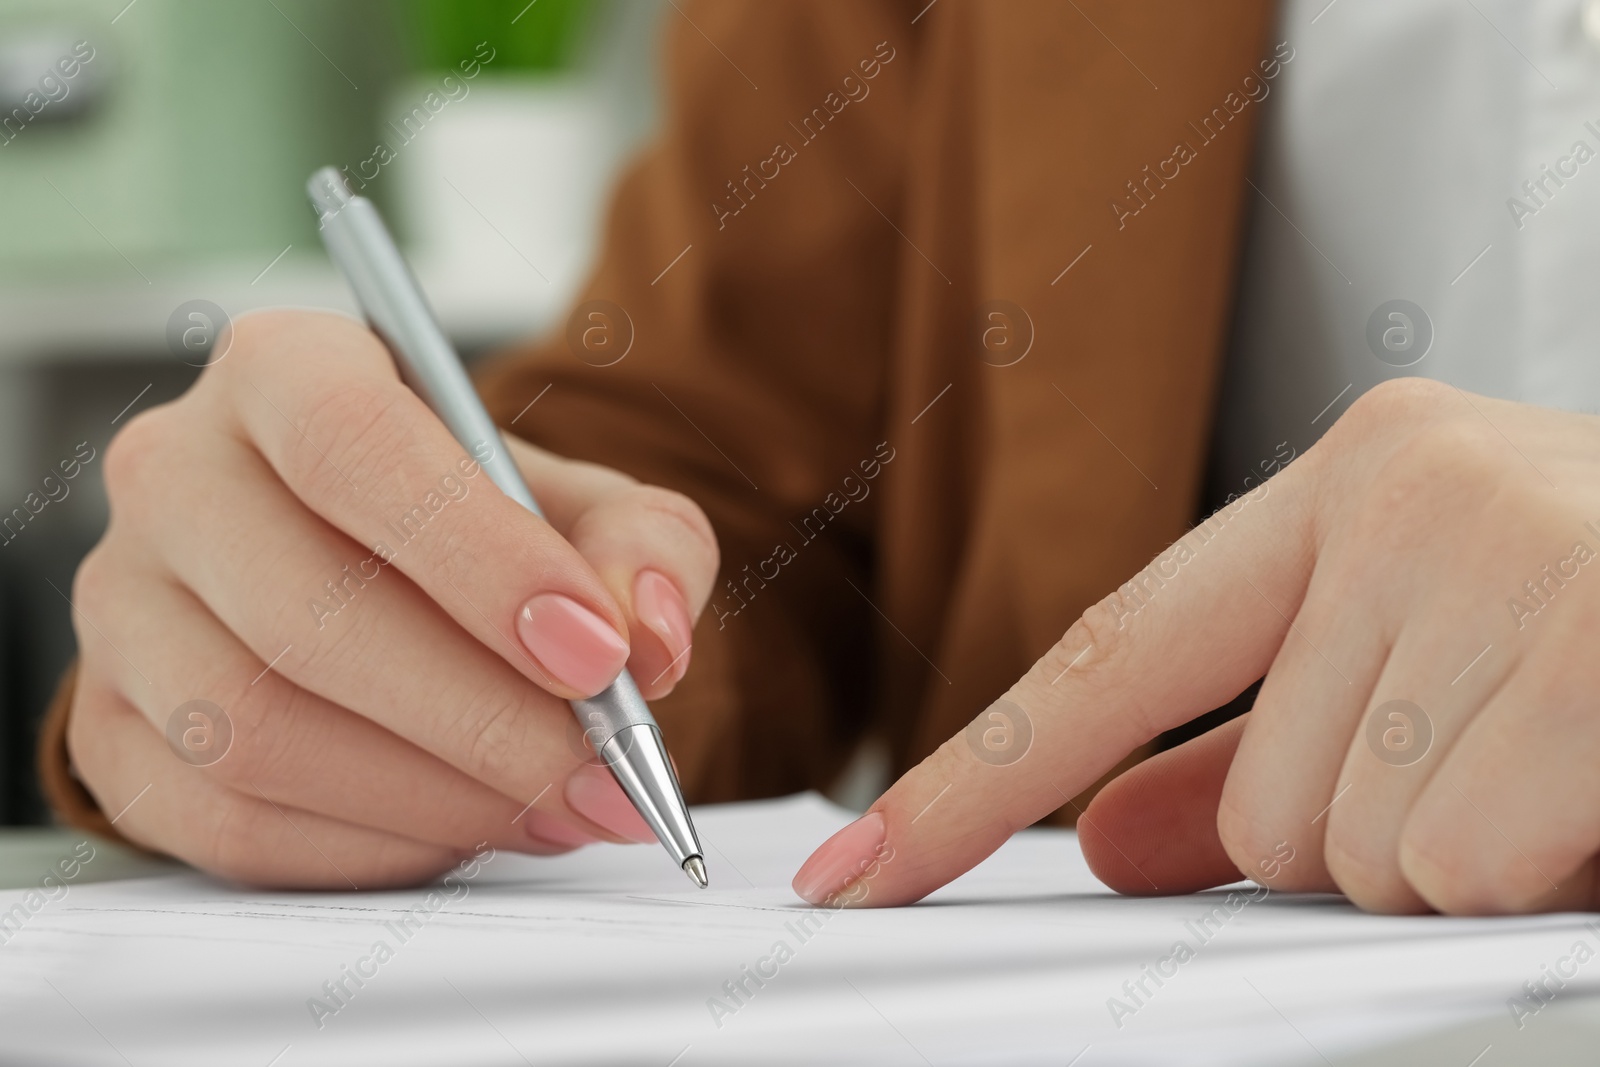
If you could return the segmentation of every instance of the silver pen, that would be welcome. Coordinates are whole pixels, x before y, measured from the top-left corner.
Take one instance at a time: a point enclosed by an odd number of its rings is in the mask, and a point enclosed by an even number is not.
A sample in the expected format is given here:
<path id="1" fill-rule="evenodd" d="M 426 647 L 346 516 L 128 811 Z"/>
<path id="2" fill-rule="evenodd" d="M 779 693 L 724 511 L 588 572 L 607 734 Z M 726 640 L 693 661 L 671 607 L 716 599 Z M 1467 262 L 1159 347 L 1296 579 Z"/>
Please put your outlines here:
<path id="1" fill-rule="evenodd" d="M 544 517 L 472 385 L 455 350 L 438 325 L 419 286 L 372 202 L 352 193 L 338 169 L 325 166 L 308 180 L 308 194 L 319 219 L 322 239 L 330 257 L 350 285 L 371 326 L 393 353 L 405 382 L 427 403 L 505 494 L 535 514 Z M 586 735 L 643 818 L 681 869 L 702 889 L 708 884 L 702 849 L 657 725 L 631 674 L 624 670 L 607 689 L 591 698 L 569 702 Z"/>

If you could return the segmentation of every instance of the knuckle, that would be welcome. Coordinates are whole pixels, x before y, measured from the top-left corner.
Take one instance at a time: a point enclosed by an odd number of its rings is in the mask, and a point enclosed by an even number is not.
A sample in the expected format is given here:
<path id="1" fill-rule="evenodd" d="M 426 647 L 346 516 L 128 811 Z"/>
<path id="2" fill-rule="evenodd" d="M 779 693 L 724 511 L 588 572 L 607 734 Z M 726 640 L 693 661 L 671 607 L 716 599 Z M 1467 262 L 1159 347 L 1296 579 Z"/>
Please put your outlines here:
<path id="1" fill-rule="evenodd" d="M 1398 863 L 1408 882 L 1428 905 L 1441 913 L 1455 915 L 1513 914 L 1532 910 L 1551 890 L 1550 884 L 1525 856 L 1507 855 L 1492 843 L 1476 842 L 1426 828 L 1418 819 L 1409 819 L 1401 833 Z"/>
<path id="2" fill-rule="evenodd" d="M 1459 856 L 1433 834 L 1419 830 L 1408 822 L 1401 835 L 1398 851 L 1400 867 L 1419 894 L 1431 906 L 1444 914 L 1468 914 L 1482 909 L 1473 906 L 1464 880 L 1469 874 Z M 1485 886 L 1471 887 L 1470 897 L 1481 900 Z"/>
<path id="3" fill-rule="evenodd" d="M 307 313 L 288 310 L 258 310 L 245 313 L 231 320 L 228 327 L 231 335 L 225 358 L 211 362 L 201 371 L 200 382 L 203 387 L 220 379 L 239 379 L 251 381 L 274 374 L 276 342 L 293 330 L 295 322 Z"/>
<path id="4" fill-rule="evenodd" d="M 286 437 L 285 459 L 290 477 L 296 484 L 346 489 L 346 476 L 358 483 L 382 481 L 397 465 L 403 465 L 417 434 L 404 389 L 387 381 L 332 386 L 306 401 L 298 430 Z"/>
<path id="5" fill-rule="evenodd" d="M 1234 788 L 1231 784 L 1226 787 L 1218 805 L 1216 823 L 1219 839 L 1229 859 L 1245 877 L 1278 891 L 1292 892 L 1316 887 L 1314 864 L 1295 858 L 1305 852 L 1305 842 L 1293 842 L 1276 822 L 1247 814 L 1247 806 L 1229 792 Z"/>
<path id="6" fill-rule="evenodd" d="M 1363 543 L 1386 546 L 1395 551 L 1421 548 L 1437 541 L 1439 515 L 1442 509 L 1460 510 L 1462 505 L 1474 510 L 1499 493 L 1503 480 L 1499 475 L 1506 461 L 1500 450 L 1504 445 L 1490 439 L 1493 430 L 1469 420 L 1437 420 L 1407 434 L 1377 468 L 1370 490 L 1363 494 L 1352 512 L 1353 530 Z M 1382 553 L 1368 553 L 1375 559 L 1388 558 Z"/>
<path id="7" fill-rule="evenodd" d="M 442 582 L 452 582 L 464 588 L 476 581 L 481 572 L 482 547 L 485 534 L 481 521 L 467 512 L 459 512 L 438 523 L 428 524 L 431 514 L 424 504 L 414 504 L 394 521 L 404 523 L 415 522 L 428 530 L 427 539 L 419 544 L 418 561 L 423 567 L 416 572 L 418 582 L 431 588 Z M 415 499 L 424 499 L 419 493 Z"/>
<path id="8" fill-rule="evenodd" d="M 89 690 L 80 680 L 74 691 L 65 728 L 65 742 L 70 764 L 75 771 L 82 774 L 86 783 L 92 787 L 99 777 L 104 740 L 112 726 L 106 722 L 108 709 L 104 701 L 93 699 Z M 80 663 L 79 672 L 84 669 Z"/>
<path id="9" fill-rule="evenodd" d="M 1435 440 L 1434 433 L 1447 426 L 1459 426 L 1467 409 L 1453 387 L 1425 378 L 1406 377 L 1386 380 L 1361 393 L 1318 441 L 1293 465 L 1314 482 L 1349 482 L 1363 499 L 1371 500 L 1379 494 L 1368 491 L 1386 468 L 1402 469 L 1413 459 L 1426 457 L 1414 449 L 1417 443 Z M 1406 459 L 1399 468 L 1393 464 L 1397 454 Z M 1362 457 L 1381 457 L 1375 463 Z"/>
<path id="10" fill-rule="evenodd" d="M 268 309 L 246 312 L 231 321 L 232 339 L 226 358 L 209 364 L 202 376 L 225 375 L 249 380 L 281 373 L 283 365 L 280 357 L 283 347 L 305 344 L 326 348 L 333 342 L 340 348 L 382 347 L 371 332 L 355 320 L 333 312 L 286 309 Z"/>
<path id="11" fill-rule="evenodd" d="M 110 601 L 114 597 L 115 567 L 103 539 L 84 556 L 74 574 L 72 586 L 73 602 L 83 611 L 93 614 L 96 606 Z"/>
<path id="12" fill-rule="evenodd" d="M 695 555 L 694 562 L 700 574 L 709 578 L 715 574 L 720 562 L 720 552 L 711 523 L 700 506 L 683 493 L 655 486 L 640 485 L 629 490 L 635 505 L 642 511 L 680 528 Z"/>
<path id="13" fill-rule="evenodd" d="M 248 789 L 259 783 L 274 785 L 292 783 L 317 770 L 306 763 L 325 749 L 306 734 L 305 697 L 300 692 L 273 679 L 264 679 L 258 685 L 245 688 L 223 707 L 232 725 L 232 741 L 225 756 L 205 768 L 205 772 L 228 783 Z"/>
<path id="14" fill-rule="evenodd" d="M 138 580 L 130 566 L 130 557 L 109 548 L 103 538 L 81 561 L 72 579 L 70 621 L 74 633 L 81 671 L 91 671 L 105 684 L 115 689 L 129 680 L 131 666 L 114 648 L 123 642 L 128 626 L 138 626 Z"/>
<path id="15" fill-rule="evenodd" d="M 1367 481 L 1380 466 L 1357 463 L 1354 474 L 1350 472 L 1351 458 L 1381 454 L 1391 459 L 1396 448 L 1440 425 L 1453 422 L 1465 409 L 1453 387 L 1422 378 L 1397 378 L 1381 382 L 1358 396 L 1315 445 L 1302 456 L 1300 465 L 1319 479 L 1343 473 Z"/>
<path id="16" fill-rule="evenodd" d="M 1418 911 L 1419 899 L 1402 872 L 1393 845 L 1352 828 L 1348 819 L 1330 818 L 1330 825 L 1323 849 L 1324 863 L 1333 881 L 1345 895 L 1365 910 L 1380 913 L 1401 913 Z"/>
<path id="17" fill-rule="evenodd" d="M 1334 425 L 1344 427 L 1347 432 L 1363 433 L 1374 428 L 1385 428 L 1400 423 L 1414 423 L 1421 418 L 1435 414 L 1455 397 L 1455 391 L 1451 386 L 1423 377 L 1398 377 L 1380 382 L 1357 397 Z"/>
<path id="18" fill-rule="evenodd" d="M 1008 693 L 1024 709 L 1059 708 L 1070 693 L 1098 695 L 1120 690 L 1119 674 L 1124 670 L 1130 633 L 1127 627 L 1129 604 L 1126 585 L 1086 609 Z M 1138 735 L 1128 739 L 1131 746 L 1159 733 L 1149 709 L 1131 698 L 1132 691 L 1118 691 L 1119 725 Z"/>
<path id="19" fill-rule="evenodd" d="M 104 485 L 110 507 L 115 514 L 125 513 L 150 495 L 147 491 L 154 478 L 159 478 L 164 470 L 170 470 L 163 459 L 175 436 L 175 405 L 165 404 L 141 412 L 129 421 L 107 444 L 104 459 Z"/>
<path id="20" fill-rule="evenodd" d="M 1074 661 L 1078 664 L 1072 669 L 1083 671 L 1087 677 L 1118 659 L 1128 638 L 1127 621 L 1135 609 L 1137 594 L 1130 591 L 1134 583 L 1130 582 L 1112 592 L 1085 610 L 1052 649 L 1050 655 L 1061 657 L 1071 656 L 1057 669 L 1063 669 Z"/>
<path id="21" fill-rule="evenodd" d="M 332 619 L 317 619 L 318 626 L 313 627 L 313 614 L 304 604 L 286 602 L 274 623 L 273 633 L 304 634 L 304 645 L 298 648 L 292 676 L 304 686 L 314 689 L 320 680 L 367 674 L 368 665 L 378 659 L 370 654 L 386 626 L 377 605 L 367 605 L 371 610 L 342 610 Z"/>
<path id="22" fill-rule="evenodd" d="M 265 865 L 272 861 L 263 858 L 272 855 L 278 850 L 262 847 L 282 836 L 274 809 L 266 801 L 224 789 L 219 801 L 209 806 L 213 816 L 208 831 L 198 835 L 191 847 L 195 854 L 192 859 L 200 866 L 222 877 L 250 883 L 262 877 Z"/>
<path id="23" fill-rule="evenodd" d="M 1217 818 L 1217 828 L 1220 842 L 1232 862 L 1242 871 L 1249 873 L 1254 867 L 1257 857 L 1263 854 L 1263 843 L 1268 835 L 1261 830 L 1259 822 L 1245 814 L 1236 801 L 1225 794 L 1218 805 Z"/>
<path id="24" fill-rule="evenodd" d="M 498 787 L 525 779 L 529 768 L 529 754 L 539 749 L 538 715 L 533 714 L 531 701 L 520 689 L 495 681 L 468 697 L 459 720 L 459 735 L 452 739 L 451 750 L 460 753 L 462 769 L 479 780 Z"/>
<path id="25" fill-rule="evenodd" d="M 1045 686 L 1054 686 L 1068 674 L 1080 685 L 1103 685 L 1121 663 L 1129 640 L 1128 619 L 1137 609 L 1131 583 L 1126 583 L 1086 609 L 1039 660 L 1030 675 Z"/>
<path id="26" fill-rule="evenodd" d="M 1494 433 L 1487 425 L 1466 420 L 1435 420 L 1408 435 L 1397 447 L 1381 470 L 1381 476 L 1391 483 L 1394 490 L 1402 491 L 1443 484 L 1450 488 L 1462 481 L 1475 483 L 1491 470 L 1501 465 L 1503 443 L 1492 440 Z"/>

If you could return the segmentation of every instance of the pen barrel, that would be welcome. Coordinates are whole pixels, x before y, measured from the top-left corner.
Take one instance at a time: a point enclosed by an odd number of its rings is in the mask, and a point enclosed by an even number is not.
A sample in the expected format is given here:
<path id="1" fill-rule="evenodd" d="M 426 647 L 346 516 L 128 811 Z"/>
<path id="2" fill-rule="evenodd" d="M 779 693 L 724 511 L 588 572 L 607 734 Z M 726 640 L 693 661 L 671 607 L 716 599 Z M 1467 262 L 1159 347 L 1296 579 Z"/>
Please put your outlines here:
<path id="1" fill-rule="evenodd" d="M 314 173 L 307 187 L 329 255 L 350 284 L 372 329 L 387 344 L 407 385 L 417 393 L 506 495 L 542 519 L 542 512 L 471 383 L 455 349 L 438 324 L 419 285 L 372 202 L 352 194 L 338 170 L 328 166 Z M 673 768 L 655 720 L 631 675 L 624 670 L 607 689 L 591 698 L 569 702 L 587 737 L 633 804 L 680 867 L 702 852 Z M 704 869 L 700 866 L 695 879 L 704 886 Z"/>
<path id="2" fill-rule="evenodd" d="M 430 408 L 505 494 L 538 516 L 542 513 L 475 391 L 453 345 L 439 327 L 424 294 L 372 202 L 349 195 L 337 171 L 331 171 L 338 190 L 319 185 L 328 167 L 313 178 L 310 187 L 319 215 L 324 243 L 332 259 L 350 284 L 372 328 L 393 352 L 403 380 Z"/>

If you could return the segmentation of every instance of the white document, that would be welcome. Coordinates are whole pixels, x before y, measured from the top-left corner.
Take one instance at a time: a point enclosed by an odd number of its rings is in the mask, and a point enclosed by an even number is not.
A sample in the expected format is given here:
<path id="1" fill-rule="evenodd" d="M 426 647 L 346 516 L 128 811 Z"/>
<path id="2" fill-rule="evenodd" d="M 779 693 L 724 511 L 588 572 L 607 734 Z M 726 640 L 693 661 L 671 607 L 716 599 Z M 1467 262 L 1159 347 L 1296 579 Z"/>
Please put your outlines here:
<path id="1" fill-rule="evenodd" d="M 1600 984 L 1600 925 L 1577 915 L 1488 920 L 1369 917 L 1335 898 L 1265 894 L 1250 887 L 1165 900 L 1114 896 L 1090 876 L 1072 832 L 1026 830 L 980 867 L 915 907 L 885 910 L 808 909 L 787 886 L 809 851 L 852 816 L 812 795 L 696 810 L 713 889 L 697 892 L 655 847 L 596 846 L 555 860 L 499 854 L 446 886 L 393 892 L 291 893 L 244 891 L 194 873 L 70 887 L 0 935 L 0 1063 L 90 1065 L 330 1065 L 811 1064 L 1320 1064 L 1377 1044 L 1471 1018 L 1502 1018 L 1506 1047 L 1541 1020 L 1523 985 L 1543 981 L 1559 1000 L 1591 995 Z M 0 919 L 26 894 L 0 892 Z"/>

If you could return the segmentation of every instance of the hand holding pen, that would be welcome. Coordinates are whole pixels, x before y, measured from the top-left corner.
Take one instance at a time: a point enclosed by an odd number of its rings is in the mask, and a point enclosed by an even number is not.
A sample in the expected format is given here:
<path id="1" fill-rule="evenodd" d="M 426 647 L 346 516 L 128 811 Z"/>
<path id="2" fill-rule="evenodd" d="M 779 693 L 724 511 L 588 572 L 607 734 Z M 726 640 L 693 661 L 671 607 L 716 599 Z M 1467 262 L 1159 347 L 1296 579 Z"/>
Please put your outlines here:
<path id="1" fill-rule="evenodd" d="M 101 456 L 113 520 L 71 589 L 81 654 L 67 736 L 76 771 L 102 810 L 130 839 L 232 879 L 265 885 L 368 889 L 431 878 L 483 840 L 500 849 L 552 854 L 594 841 L 655 841 L 655 835 L 586 744 L 567 702 L 603 691 L 626 665 L 651 700 L 671 691 L 688 665 L 691 621 L 708 600 L 718 560 L 706 518 L 686 499 L 589 464 L 569 462 L 507 437 L 503 447 L 547 512 L 543 520 L 506 496 L 402 379 L 389 352 L 367 327 L 337 314 L 279 311 L 242 316 L 219 342 L 212 363 L 183 398 L 130 417 Z"/>
<path id="2" fill-rule="evenodd" d="M 515 463 L 499 447 L 501 438 L 374 205 L 352 192 L 336 168 L 324 167 L 309 179 L 308 190 L 328 252 L 351 286 L 372 327 L 389 348 L 407 384 L 423 399 L 460 443 L 477 457 L 490 480 L 507 496 L 537 517 L 544 514 Z M 587 739 L 674 862 L 702 889 L 708 885 L 703 853 L 661 734 L 632 676 L 625 669 L 597 693 L 577 692 L 570 706 Z M 517 629 L 529 646 L 549 645 L 563 658 L 574 640 L 603 648 L 613 635 L 599 618 L 560 596 L 526 603 L 517 615 Z M 595 671 L 586 684 L 569 681 L 581 691 L 614 672 Z"/>

